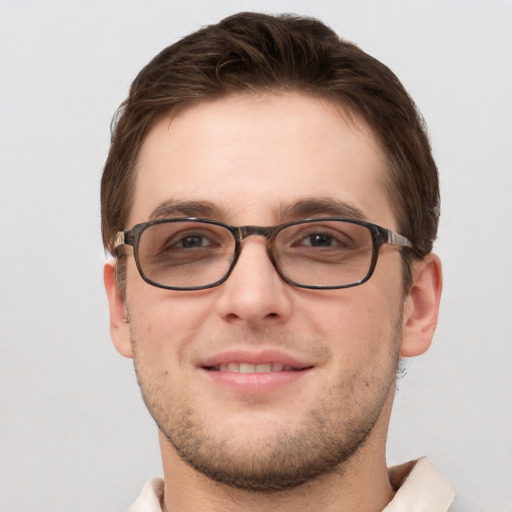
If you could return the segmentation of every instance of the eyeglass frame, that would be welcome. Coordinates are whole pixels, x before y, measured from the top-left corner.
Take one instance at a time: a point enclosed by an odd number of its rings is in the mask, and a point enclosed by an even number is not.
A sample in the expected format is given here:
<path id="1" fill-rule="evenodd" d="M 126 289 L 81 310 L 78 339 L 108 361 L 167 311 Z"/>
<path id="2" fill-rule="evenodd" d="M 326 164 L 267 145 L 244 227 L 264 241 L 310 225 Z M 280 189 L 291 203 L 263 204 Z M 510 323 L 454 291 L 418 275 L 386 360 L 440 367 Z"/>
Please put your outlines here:
<path id="1" fill-rule="evenodd" d="M 157 219 L 137 224 L 130 229 L 117 232 L 114 241 L 114 255 L 119 258 L 118 250 L 124 246 L 131 246 L 138 271 L 143 280 L 149 284 L 158 288 L 179 291 L 194 291 L 213 288 L 219 286 L 229 278 L 241 254 L 243 240 L 249 236 L 253 235 L 265 237 L 267 246 L 267 254 L 273 266 L 281 278 L 290 285 L 300 288 L 321 290 L 340 289 L 358 286 L 368 281 L 374 273 L 380 251 L 383 245 L 394 245 L 407 248 L 413 248 L 412 242 L 402 235 L 373 223 L 363 220 L 340 217 L 326 217 L 310 218 L 291 221 L 273 226 L 234 226 L 217 220 L 191 217 L 178 217 Z M 340 221 L 365 227 L 370 231 L 372 242 L 372 256 L 369 269 L 365 277 L 356 282 L 342 285 L 307 285 L 295 282 L 286 276 L 279 267 L 272 252 L 273 243 L 279 232 L 294 225 L 320 222 L 325 221 Z M 151 280 L 144 272 L 139 259 L 138 248 L 141 235 L 145 230 L 154 225 L 175 222 L 195 222 L 223 227 L 230 232 L 235 241 L 233 256 L 227 271 L 222 278 L 210 284 L 191 287 L 183 287 L 164 285 Z"/>

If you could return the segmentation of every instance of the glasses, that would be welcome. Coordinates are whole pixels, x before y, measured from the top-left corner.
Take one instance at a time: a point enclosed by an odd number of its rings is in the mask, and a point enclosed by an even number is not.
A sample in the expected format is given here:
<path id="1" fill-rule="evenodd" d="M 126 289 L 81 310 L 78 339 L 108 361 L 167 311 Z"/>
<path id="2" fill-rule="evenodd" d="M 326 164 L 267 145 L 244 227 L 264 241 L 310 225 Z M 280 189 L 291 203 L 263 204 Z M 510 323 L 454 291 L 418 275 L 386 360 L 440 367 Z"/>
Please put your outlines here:
<path id="1" fill-rule="evenodd" d="M 175 290 L 198 290 L 216 287 L 228 279 L 241 253 L 243 240 L 249 236 L 262 236 L 266 238 L 268 256 L 279 275 L 288 283 L 297 287 L 313 289 L 336 289 L 357 286 L 369 280 L 375 269 L 380 248 L 385 244 L 412 248 L 412 243 L 402 235 L 365 221 L 333 217 L 326 217 L 293 221 L 271 227 L 249 226 L 235 227 L 218 221 L 195 218 L 176 218 L 155 220 L 136 225 L 133 229 L 116 233 L 114 248 L 117 256 L 121 247 L 128 245 L 133 247 L 135 261 L 140 275 L 147 283 L 160 288 Z"/>

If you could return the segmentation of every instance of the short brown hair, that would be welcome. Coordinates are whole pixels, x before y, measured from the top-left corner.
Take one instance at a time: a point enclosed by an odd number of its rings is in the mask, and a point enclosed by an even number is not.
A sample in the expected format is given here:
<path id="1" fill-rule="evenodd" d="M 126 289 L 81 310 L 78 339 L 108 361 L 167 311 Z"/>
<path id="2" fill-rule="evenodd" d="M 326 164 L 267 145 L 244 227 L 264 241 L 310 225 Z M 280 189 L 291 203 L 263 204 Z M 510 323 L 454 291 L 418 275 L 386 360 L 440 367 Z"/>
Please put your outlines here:
<path id="1" fill-rule="evenodd" d="M 413 249 L 404 251 L 405 285 L 409 286 L 412 259 L 423 259 L 431 250 L 437 231 L 439 212 L 439 190 L 438 175 L 423 120 L 414 103 L 391 70 L 353 44 L 339 38 L 334 31 L 316 19 L 287 15 L 270 15 L 254 13 L 241 13 L 229 17 L 216 24 L 202 28 L 163 50 L 141 70 L 131 86 L 128 97 L 119 108 L 112 124 L 112 140 L 101 183 L 102 242 L 111 253 L 116 232 L 127 228 L 126 223 L 132 205 L 134 181 L 138 156 L 145 137 L 157 120 L 193 104 L 231 94 L 272 91 L 293 91 L 326 99 L 362 117 L 370 126 L 381 143 L 389 164 L 388 183 L 389 196 L 397 218 L 400 233 L 412 241 Z"/>

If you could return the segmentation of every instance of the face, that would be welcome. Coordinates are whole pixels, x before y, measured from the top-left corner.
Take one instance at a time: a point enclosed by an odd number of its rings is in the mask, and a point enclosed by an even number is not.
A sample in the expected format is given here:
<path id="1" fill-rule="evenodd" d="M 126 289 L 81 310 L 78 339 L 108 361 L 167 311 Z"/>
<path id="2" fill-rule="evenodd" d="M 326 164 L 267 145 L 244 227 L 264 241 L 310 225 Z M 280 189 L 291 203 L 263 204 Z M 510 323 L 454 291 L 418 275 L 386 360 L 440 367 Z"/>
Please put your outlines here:
<path id="1" fill-rule="evenodd" d="M 213 289 L 181 292 L 154 288 L 140 279 L 132 256 L 128 256 L 125 308 L 129 323 L 114 336 L 117 346 L 125 355 L 133 356 L 144 399 L 172 453 L 209 477 L 239 488 L 267 491 L 289 488 L 341 467 L 363 448 L 386 420 L 394 390 L 402 323 L 403 294 L 400 255 L 395 247 L 384 245 L 373 278 L 359 287 L 337 290 L 311 290 L 292 287 L 281 279 L 267 257 L 264 237 L 252 236 L 244 241 L 240 258 L 227 282 Z M 373 133 L 357 116 L 349 117 L 325 102 L 296 94 L 233 96 L 194 106 L 156 124 L 147 136 L 140 155 L 133 206 L 127 228 L 155 217 L 200 216 L 238 225 L 267 226 L 310 216 L 358 216 L 395 231 L 398 226 L 385 191 L 385 158 Z"/>

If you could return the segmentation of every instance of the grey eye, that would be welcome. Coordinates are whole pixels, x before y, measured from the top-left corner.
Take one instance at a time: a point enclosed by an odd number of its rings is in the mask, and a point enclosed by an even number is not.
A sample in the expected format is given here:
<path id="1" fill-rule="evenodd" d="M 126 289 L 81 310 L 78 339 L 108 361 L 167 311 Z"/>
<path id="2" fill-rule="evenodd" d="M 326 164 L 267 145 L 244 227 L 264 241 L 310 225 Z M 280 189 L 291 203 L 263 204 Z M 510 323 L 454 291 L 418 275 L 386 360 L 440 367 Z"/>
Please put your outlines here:
<path id="1" fill-rule="evenodd" d="M 180 248 L 186 249 L 190 249 L 204 247 L 211 245 L 210 240 L 204 236 L 191 234 L 184 237 L 175 244 Z"/>
<path id="2" fill-rule="evenodd" d="M 330 235 L 325 233 L 312 233 L 303 239 L 302 242 L 303 245 L 307 245 L 313 247 L 330 247 L 336 245 L 338 245 L 338 241 Z"/>

